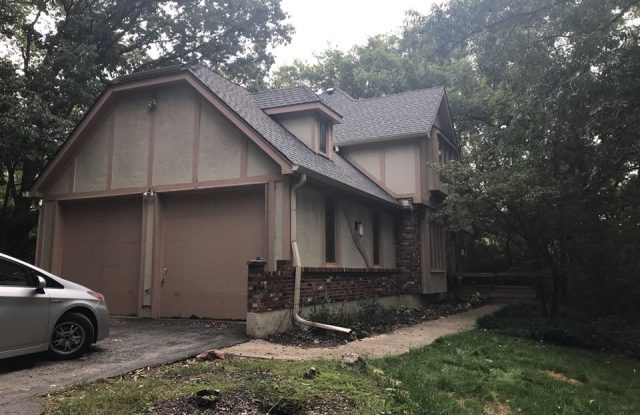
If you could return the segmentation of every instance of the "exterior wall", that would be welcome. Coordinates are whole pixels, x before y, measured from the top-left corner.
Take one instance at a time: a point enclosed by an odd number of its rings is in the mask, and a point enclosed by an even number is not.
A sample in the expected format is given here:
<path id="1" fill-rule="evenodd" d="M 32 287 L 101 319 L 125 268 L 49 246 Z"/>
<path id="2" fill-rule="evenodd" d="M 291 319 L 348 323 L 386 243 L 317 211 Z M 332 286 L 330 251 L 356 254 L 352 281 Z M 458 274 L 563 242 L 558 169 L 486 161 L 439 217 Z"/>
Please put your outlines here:
<path id="1" fill-rule="evenodd" d="M 325 198 L 330 196 L 336 201 L 336 261 L 333 265 L 352 268 L 365 268 L 373 266 L 373 238 L 372 226 L 374 212 L 378 212 L 380 216 L 380 248 L 381 266 L 395 268 L 395 218 L 392 212 L 382 209 L 378 209 L 367 203 L 351 198 L 337 196 L 333 193 L 312 185 L 305 185 L 297 191 L 298 226 L 297 233 L 301 259 L 303 266 L 316 267 L 325 267 Z M 354 242 L 354 225 L 357 220 L 364 225 L 364 236 L 355 236 L 358 243 Z M 357 244 L 361 247 L 366 255 L 362 254 Z"/>
<path id="2" fill-rule="evenodd" d="M 303 268 L 301 290 L 301 315 L 307 315 L 318 305 L 340 308 L 346 312 L 356 311 L 359 306 L 358 301 L 375 298 L 385 307 L 402 304 L 412 307 L 420 306 L 423 300 L 419 295 L 419 281 L 398 269 L 323 268 Z M 291 311 L 293 304 L 294 275 L 292 267 L 286 261 L 280 262 L 278 271 L 272 272 L 265 271 L 265 261 L 250 261 L 248 275 L 247 334 L 254 337 L 265 337 L 270 334 L 287 330 L 292 327 Z"/>
<path id="3" fill-rule="evenodd" d="M 312 113 L 304 113 L 300 114 L 291 114 L 275 116 L 276 120 L 281 123 L 284 127 L 309 147 L 315 151 L 317 150 L 318 126 L 317 117 Z"/>
<path id="4" fill-rule="evenodd" d="M 102 117 L 79 140 L 74 152 L 44 189 L 45 199 L 53 200 L 63 196 L 67 198 L 73 195 L 108 193 L 121 190 L 143 191 L 150 187 L 181 185 L 192 183 L 207 183 L 225 180 L 280 175 L 280 167 L 266 155 L 216 109 L 189 86 L 178 84 L 156 89 L 149 88 L 127 92 L 118 97 L 96 117 Z"/>
<path id="5" fill-rule="evenodd" d="M 398 198 L 413 198 L 416 202 L 421 201 L 423 182 L 421 147 L 425 138 L 413 138 L 415 139 L 395 140 L 387 141 L 383 143 L 375 143 L 345 147 L 341 149 L 347 158 L 381 186 Z"/>
<path id="6" fill-rule="evenodd" d="M 306 306 L 319 305 L 327 303 L 335 303 L 396 295 L 411 295 L 419 293 L 419 282 L 398 268 L 374 269 L 344 268 L 316 268 L 304 267 L 302 271 L 301 298 L 301 305 Z M 264 261 L 251 261 L 249 267 L 249 275 L 248 308 L 249 312 L 262 312 L 280 309 L 292 308 L 293 304 L 294 276 L 293 269 L 289 266 L 280 267 L 279 271 L 271 272 L 265 271 Z"/>
<path id="7" fill-rule="evenodd" d="M 39 215 L 39 223 L 37 239 L 36 265 L 44 269 L 50 269 L 51 265 L 51 257 L 54 232 L 54 221 L 56 206 L 56 202 L 44 202 L 40 208 Z"/>

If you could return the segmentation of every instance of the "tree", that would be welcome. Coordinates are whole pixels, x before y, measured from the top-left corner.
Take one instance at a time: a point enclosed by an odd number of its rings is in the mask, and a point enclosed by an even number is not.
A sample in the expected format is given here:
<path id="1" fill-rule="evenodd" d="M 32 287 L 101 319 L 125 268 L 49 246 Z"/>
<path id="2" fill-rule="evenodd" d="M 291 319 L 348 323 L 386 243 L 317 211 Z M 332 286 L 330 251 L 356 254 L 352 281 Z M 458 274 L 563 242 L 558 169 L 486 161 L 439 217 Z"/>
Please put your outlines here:
<path id="1" fill-rule="evenodd" d="M 263 78 L 273 63 L 271 47 L 288 41 L 292 28 L 282 22 L 286 16 L 281 9 L 279 0 L 238 0 L 230 1 L 194 0 L 170 1 L 148 0 L 95 0 L 85 1 L 63 0 L 0 0 L 0 172 L 0 250 L 28 258 L 32 255 L 35 215 L 31 201 L 23 197 L 47 158 L 51 156 L 109 80 L 134 71 L 175 64 L 200 62 L 216 69 L 236 81 L 254 89 L 262 85 Z"/>
<path id="2" fill-rule="evenodd" d="M 493 236 L 496 241 L 508 241 L 551 275 L 552 288 L 550 317 L 554 317 L 570 283 L 580 301 L 596 311 L 631 305 L 640 291 L 640 244 L 636 241 L 640 230 L 639 166 L 640 154 L 640 55 L 637 0 L 518 0 L 461 0 L 438 5 L 427 15 L 412 14 L 400 38 L 387 37 L 387 45 L 370 43 L 346 53 L 347 68 L 331 78 L 334 61 L 321 54 L 318 63 L 299 72 L 300 64 L 281 69 L 278 75 L 291 73 L 312 84 L 315 79 L 330 80 L 357 97 L 442 84 L 447 87 L 456 126 L 464 147 L 464 160 L 449 167 L 454 181 L 453 191 L 446 201 L 446 213 L 453 226 L 454 222 L 474 223 L 481 234 Z M 365 90 L 353 75 L 356 66 L 363 79 L 381 80 L 381 85 Z M 392 63 L 394 80 L 390 83 L 380 62 Z M 384 56 L 396 52 L 396 58 L 368 60 L 364 56 Z"/>

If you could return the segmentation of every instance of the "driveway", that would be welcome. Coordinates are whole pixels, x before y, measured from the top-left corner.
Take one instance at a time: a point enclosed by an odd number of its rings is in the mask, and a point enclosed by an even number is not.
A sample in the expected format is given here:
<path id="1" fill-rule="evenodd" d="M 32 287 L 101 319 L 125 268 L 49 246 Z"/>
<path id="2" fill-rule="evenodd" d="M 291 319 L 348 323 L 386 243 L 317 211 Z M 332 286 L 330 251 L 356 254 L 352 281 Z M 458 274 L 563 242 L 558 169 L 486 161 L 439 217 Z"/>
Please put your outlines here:
<path id="1" fill-rule="evenodd" d="M 113 318 L 111 322 L 111 332 L 109 337 L 93 346 L 92 350 L 82 358 L 70 361 L 50 361 L 43 355 L 32 355 L 0 360 L 0 414 L 38 414 L 43 410 L 36 396 L 56 391 L 68 385 L 124 374 L 137 368 L 182 360 L 209 349 L 226 347 L 247 341 L 244 324 L 240 323 L 199 320 L 160 320 Z"/>

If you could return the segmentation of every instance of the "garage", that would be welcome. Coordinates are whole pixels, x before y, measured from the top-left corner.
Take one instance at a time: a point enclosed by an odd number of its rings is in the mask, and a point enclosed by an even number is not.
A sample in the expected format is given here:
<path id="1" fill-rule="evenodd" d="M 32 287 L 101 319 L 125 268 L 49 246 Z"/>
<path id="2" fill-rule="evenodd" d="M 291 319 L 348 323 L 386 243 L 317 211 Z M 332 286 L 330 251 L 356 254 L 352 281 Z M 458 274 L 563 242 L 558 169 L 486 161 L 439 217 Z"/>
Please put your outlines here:
<path id="1" fill-rule="evenodd" d="M 247 308 L 247 261 L 260 256 L 265 257 L 265 202 L 263 185 L 244 189 L 190 193 L 165 194 L 160 196 L 161 208 L 161 293 L 160 316 L 165 317 L 183 317 L 245 319 Z"/>
<path id="2" fill-rule="evenodd" d="M 105 295 L 111 313 L 115 315 L 136 315 L 138 311 L 141 244 L 141 219 L 142 213 L 141 200 L 137 198 L 106 198 L 90 201 L 74 201 L 61 204 L 61 210 L 63 218 L 62 257 L 62 277 L 86 286 Z"/>

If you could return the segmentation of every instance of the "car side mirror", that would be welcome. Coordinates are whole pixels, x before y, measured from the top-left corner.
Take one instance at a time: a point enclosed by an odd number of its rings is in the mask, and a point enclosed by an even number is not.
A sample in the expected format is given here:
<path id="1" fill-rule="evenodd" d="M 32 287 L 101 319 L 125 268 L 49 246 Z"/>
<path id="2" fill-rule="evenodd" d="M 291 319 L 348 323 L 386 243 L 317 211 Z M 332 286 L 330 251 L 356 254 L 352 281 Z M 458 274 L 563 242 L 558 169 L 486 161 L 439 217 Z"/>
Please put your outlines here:
<path id="1" fill-rule="evenodd" d="M 44 289 L 46 286 L 46 281 L 42 276 L 38 275 L 37 276 L 37 280 L 36 293 L 40 294 L 44 294 L 45 293 Z"/>

